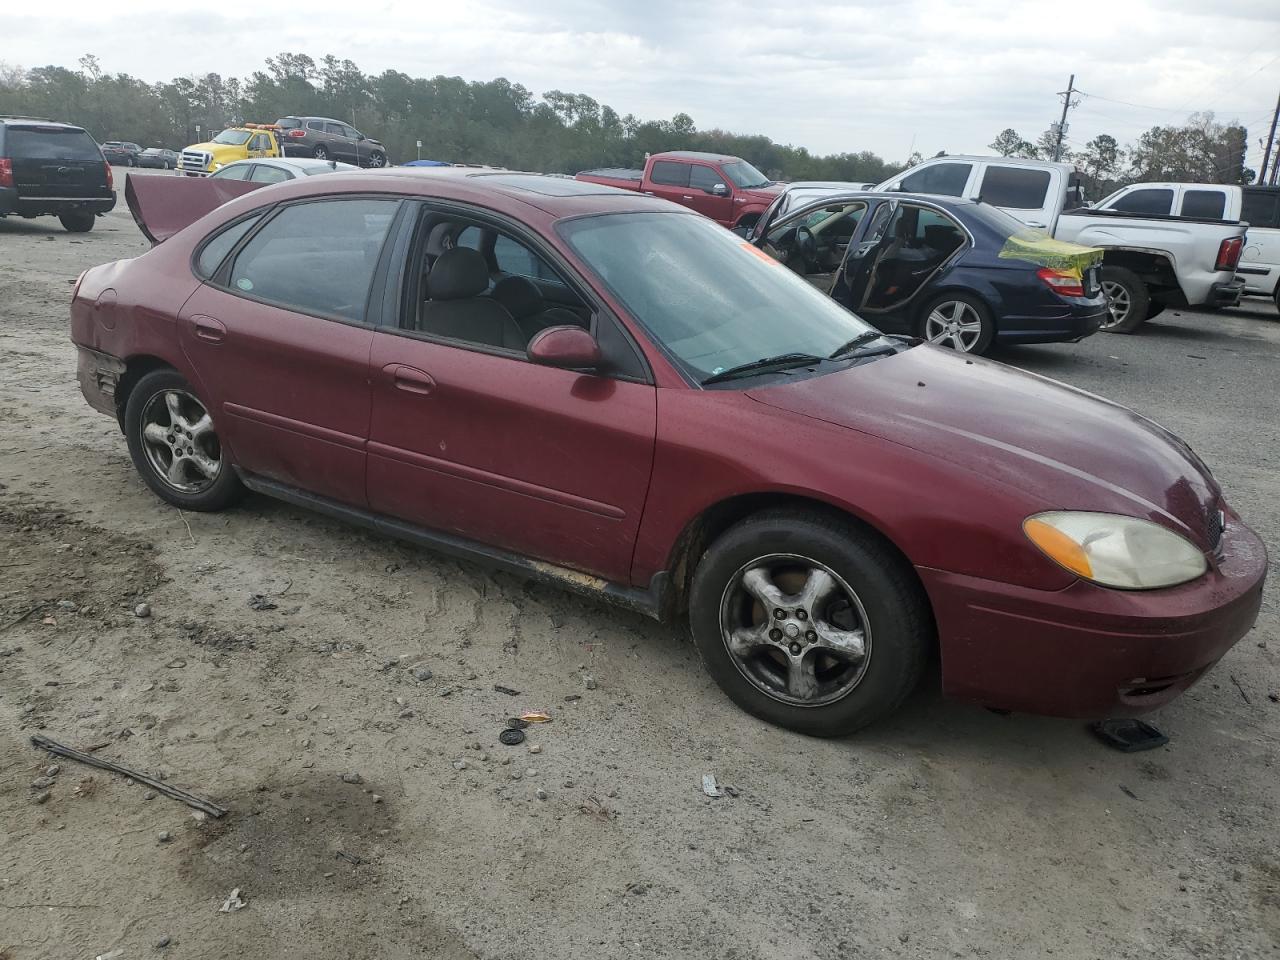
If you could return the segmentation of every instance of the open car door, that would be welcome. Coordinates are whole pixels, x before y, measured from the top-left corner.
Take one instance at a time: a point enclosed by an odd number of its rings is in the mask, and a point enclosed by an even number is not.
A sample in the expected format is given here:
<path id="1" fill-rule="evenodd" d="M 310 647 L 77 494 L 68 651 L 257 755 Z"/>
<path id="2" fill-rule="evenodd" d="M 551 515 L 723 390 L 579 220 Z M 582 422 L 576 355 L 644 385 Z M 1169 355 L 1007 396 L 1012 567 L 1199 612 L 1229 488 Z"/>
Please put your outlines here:
<path id="1" fill-rule="evenodd" d="M 802 276 L 825 293 L 830 292 L 834 275 L 845 258 L 848 247 L 856 235 L 869 207 L 877 201 L 860 194 L 828 196 L 792 209 L 780 215 L 781 201 L 776 201 L 761 219 L 753 233 L 752 243 Z"/>

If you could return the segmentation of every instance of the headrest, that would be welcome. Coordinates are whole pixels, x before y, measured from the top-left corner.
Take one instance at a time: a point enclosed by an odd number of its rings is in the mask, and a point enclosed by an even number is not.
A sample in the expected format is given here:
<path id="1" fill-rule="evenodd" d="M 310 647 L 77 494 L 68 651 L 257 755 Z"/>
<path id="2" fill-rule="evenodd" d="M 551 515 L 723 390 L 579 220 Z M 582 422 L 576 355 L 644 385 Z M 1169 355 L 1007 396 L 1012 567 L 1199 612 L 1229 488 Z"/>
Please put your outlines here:
<path id="1" fill-rule="evenodd" d="M 543 307 L 543 298 L 537 287 L 527 278 L 512 275 L 505 277 L 496 284 L 490 294 L 491 298 L 500 303 L 515 318 L 530 316 L 541 311 Z"/>
<path id="2" fill-rule="evenodd" d="M 454 237 L 453 235 L 457 228 L 457 225 L 448 221 L 444 221 L 435 225 L 429 233 L 426 246 L 426 255 L 437 257 L 453 246 Z"/>
<path id="3" fill-rule="evenodd" d="M 449 300 L 475 297 L 484 293 L 489 283 L 488 267 L 483 256 L 477 251 L 467 247 L 459 247 L 443 252 L 434 263 L 427 278 L 427 296 L 433 300 Z"/>

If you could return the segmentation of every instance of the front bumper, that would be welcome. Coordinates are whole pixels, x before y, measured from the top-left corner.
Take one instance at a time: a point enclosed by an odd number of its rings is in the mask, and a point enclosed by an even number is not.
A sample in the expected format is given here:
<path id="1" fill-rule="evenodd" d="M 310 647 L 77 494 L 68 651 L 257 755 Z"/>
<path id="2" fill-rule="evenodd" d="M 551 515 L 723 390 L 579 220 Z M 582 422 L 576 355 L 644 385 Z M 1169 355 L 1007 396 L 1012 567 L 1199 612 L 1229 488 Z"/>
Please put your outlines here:
<path id="1" fill-rule="evenodd" d="M 13 215 L 28 217 L 84 212 L 103 214 L 114 208 L 117 196 L 113 190 L 109 196 L 89 197 L 35 197 L 19 195 L 15 188 L 0 188 L 0 216 Z"/>
<path id="2" fill-rule="evenodd" d="M 1263 541 L 1232 514 L 1208 573 L 1189 584 L 1153 591 L 1120 591 L 1078 581 L 1061 591 L 1046 592 L 929 569 L 917 569 L 933 604 L 941 648 L 944 693 L 998 708 L 1048 715 L 1094 718 L 1142 714 L 1168 703 L 1194 683 L 1254 626 L 1260 607 L 1267 562 Z"/>

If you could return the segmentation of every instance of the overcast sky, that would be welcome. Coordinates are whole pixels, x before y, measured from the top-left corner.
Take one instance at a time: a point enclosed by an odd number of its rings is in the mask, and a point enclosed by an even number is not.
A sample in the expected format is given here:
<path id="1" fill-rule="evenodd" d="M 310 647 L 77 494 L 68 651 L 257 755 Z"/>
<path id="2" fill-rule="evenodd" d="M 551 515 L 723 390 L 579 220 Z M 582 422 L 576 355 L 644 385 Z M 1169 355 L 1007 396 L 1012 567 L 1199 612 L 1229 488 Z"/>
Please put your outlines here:
<path id="1" fill-rule="evenodd" d="M 505 0 L 398 3 L 309 0 L 291 5 L 236 0 L 190 5 L 166 0 L 62 1 L 54 18 L 32 4 L 8 4 L 0 37 L 0 62 L 28 67 L 51 64 L 74 67 L 79 55 L 95 52 L 104 68 L 154 81 L 211 71 L 244 77 L 280 50 L 352 59 L 367 73 L 396 69 L 414 76 L 457 75 L 478 81 L 503 75 L 539 94 L 552 88 L 584 94 L 645 119 L 689 113 L 699 127 L 759 133 L 821 153 L 870 149 L 889 159 L 904 159 L 910 151 L 984 152 L 994 135 L 1010 125 L 1031 141 L 1057 116 L 1069 73 L 1086 94 L 1069 116 L 1069 142 L 1078 145 L 1105 131 L 1124 143 L 1154 124 L 1179 123 L 1192 111 L 1213 110 L 1221 120 L 1237 118 L 1250 127 L 1250 164 L 1256 166 L 1280 85 L 1280 2 L 1276 0 L 1074 0 L 871 0 L 858 4 L 801 0 L 736 3 L 713 0 Z"/>

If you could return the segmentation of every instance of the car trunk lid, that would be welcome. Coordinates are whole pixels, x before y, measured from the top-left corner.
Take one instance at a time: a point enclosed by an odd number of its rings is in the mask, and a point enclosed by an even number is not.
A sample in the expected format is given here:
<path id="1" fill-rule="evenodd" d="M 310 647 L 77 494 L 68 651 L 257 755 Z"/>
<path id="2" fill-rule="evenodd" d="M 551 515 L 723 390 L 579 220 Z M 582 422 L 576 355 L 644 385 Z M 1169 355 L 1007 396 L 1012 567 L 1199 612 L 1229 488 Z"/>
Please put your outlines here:
<path id="1" fill-rule="evenodd" d="M 84 130 L 44 124 L 17 125 L 11 124 L 6 131 L 5 146 L 11 162 L 15 186 L 22 197 L 79 198 L 111 197 L 106 164 L 96 143 Z"/>
<path id="2" fill-rule="evenodd" d="M 162 242 L 226 202 L 262 187 L 263 183 L 231 179 L 141 176 L 127 175 L 125 183 L 125 200 L 141 232 L 155 245 Z"/>

